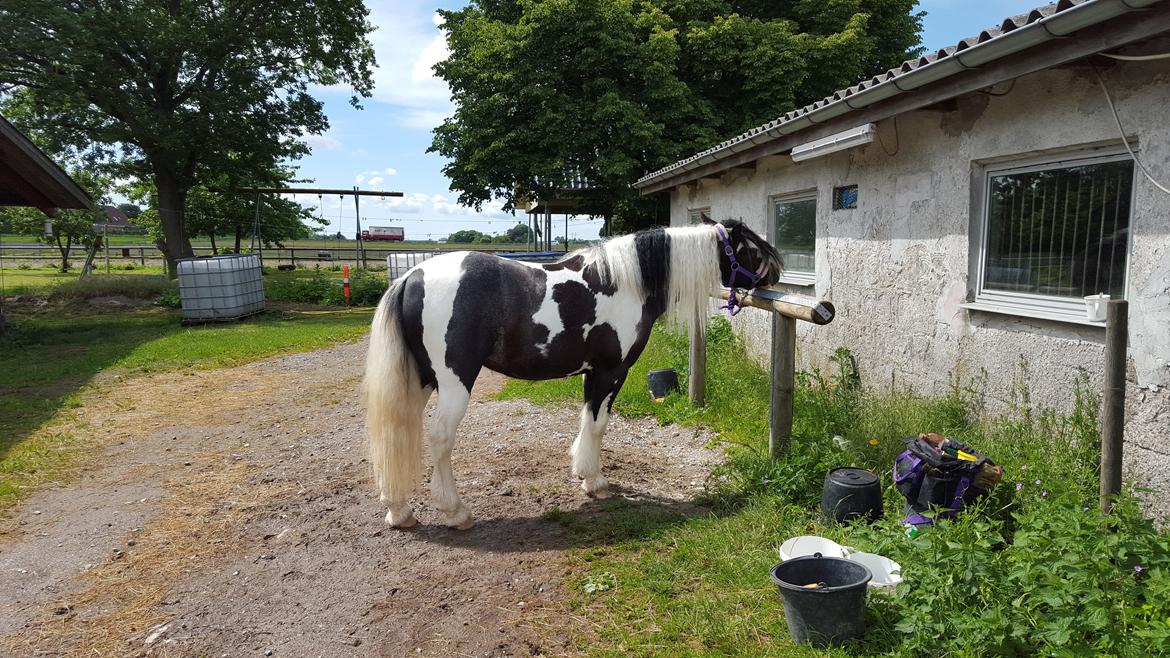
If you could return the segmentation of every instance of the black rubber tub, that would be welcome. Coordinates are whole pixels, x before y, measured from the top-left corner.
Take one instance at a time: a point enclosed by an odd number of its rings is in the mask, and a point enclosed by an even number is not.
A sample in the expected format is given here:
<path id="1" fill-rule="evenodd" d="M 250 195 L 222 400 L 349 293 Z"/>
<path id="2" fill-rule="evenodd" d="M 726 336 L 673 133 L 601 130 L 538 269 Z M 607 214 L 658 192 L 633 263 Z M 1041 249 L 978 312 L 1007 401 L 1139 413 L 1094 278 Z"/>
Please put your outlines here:
<path id="1" fill-rule="evenodd" d="M 817 556 L 795 558 L 777 565 L 771 570 L 771 576 L 782 598 L 787 625 L 795 644 L 806 642 L 818 647 L 841 644 L 865 634 L 865 606 L 868 582 L 872 579 L 871 572 L 863 565 L 842 558 Z"/>
<path id="2" fill-rule="evenodd" d="M 649 371 L 647 378 L 648 386 L 652 396 L 657 401 L 661 401 L 669 392 L 680 390 L 678 375 L 676 371 L 672 368 L 658 369 Z"/>
<path id="3" fill-rule="evenodd" d="M 881 485 L 876 475 L 863 469 L 846 467 L 834 469 L 826 475 L 821 506 L 822 513 L 828 518 L 839 522 L 860 518 L 872 521 L 882 517 L 883 510 Z"/>

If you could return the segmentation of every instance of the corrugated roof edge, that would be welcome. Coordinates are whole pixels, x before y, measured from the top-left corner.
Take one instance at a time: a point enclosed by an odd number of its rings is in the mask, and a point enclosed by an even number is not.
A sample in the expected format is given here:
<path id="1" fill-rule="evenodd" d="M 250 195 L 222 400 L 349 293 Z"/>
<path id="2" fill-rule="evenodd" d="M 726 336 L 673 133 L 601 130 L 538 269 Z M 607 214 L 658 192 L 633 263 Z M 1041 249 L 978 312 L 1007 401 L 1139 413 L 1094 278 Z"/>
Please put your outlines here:
<path id="1" fill-rule="evenodd" d="M 778 137 L 795 133 L 829 119 L 909 91 L 959 72 L 987 64 L 1024 49 L 1100 23 L 1130 11 L 1146 8 L 1162 0 L 1060 0 L 1024 13 L 1007 18 L 997 27 L 989 28 L 937 52 L 903 62 L 901 66 L 842 90 L 809 105 L 794 110 L 683 160 L 644 176 L 633 184 L 635 188 L 642 188 Z"/>

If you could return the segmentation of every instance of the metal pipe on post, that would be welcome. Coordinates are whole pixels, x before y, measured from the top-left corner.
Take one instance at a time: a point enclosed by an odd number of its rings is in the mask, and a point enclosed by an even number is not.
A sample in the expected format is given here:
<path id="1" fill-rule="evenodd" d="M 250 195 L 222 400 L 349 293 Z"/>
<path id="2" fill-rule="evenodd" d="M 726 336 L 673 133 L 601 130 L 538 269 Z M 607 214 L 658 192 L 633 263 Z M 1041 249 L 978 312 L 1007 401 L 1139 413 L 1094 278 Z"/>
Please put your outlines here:
<path id="1" fill-rule="evenodd" d="M 769 427 L 769 453 L 772 458 L 777 458 L 788 453 L 790 449 L 793 419 L 796 324 L 796 318 L 773 312 L 772 317 L 771 377 Z"/>
<path id="2" fill-rule="evenodd" d="M 362 233 L 360 221 L 360 214 L 358 188 L 354 186 L 355 213 L 357 252 L 356 256 L 360 261 L 362 267 L 365 268 L 365 256 L 364 243 L 362 239 Z"/>
<path id="3" fill-rule="evenodd" d="M 705 406 L 706 343 L 705 333 L 700 330 L 699 324 L 696 320 L 690 327 L 690 351 L 689 358 L 688 391 L 690 402 L 695 406 Z"/>
<path id="4" fill-rule="evenodd" d="M 261 270 L 263 267 L 263 258 L 262 237 L 260 233 L 260 214 L 261 192 L 258 191 L 256 195 L 253 232 L 252 237 L 251 247 L 257 250 Z"/>
<path id="5" fill-rule="evenodd" d="M 1102 513 L 1110 513 L 1112 506 L 1111 497 L 1121 492 L 1123 444 L 1124 440 L 1125 382 L 1128 329 L 1128 302 L 1124 300 L 1110 300 L 1107 307 L 1104 368 L 1103 412 L 1101 434 L 1100 506 Z"/>

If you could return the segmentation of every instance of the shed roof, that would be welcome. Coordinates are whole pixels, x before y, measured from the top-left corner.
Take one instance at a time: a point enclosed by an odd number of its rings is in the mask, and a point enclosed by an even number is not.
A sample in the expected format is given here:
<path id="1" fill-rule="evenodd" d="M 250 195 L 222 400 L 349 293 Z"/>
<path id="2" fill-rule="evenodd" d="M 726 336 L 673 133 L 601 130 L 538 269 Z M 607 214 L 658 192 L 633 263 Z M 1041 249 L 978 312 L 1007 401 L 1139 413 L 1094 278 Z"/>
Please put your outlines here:
<path id="1" fill-rule="evenodd" d="M 1004 20 L 999 26 L 986 29 L 951 46 L 904 62 L 901 66 L 836 92 L 826 98 L 797 109 L 639 179 L 634 185 L 647 195 L 701 177 L 706 173 L 726 169 L 792 148 L 784 137 L 806 132 L 831 120 L 886 102 L 892 109 L 915 110 L 913 103 L 892 104 L 891 99 L 963 76 L 981 87 L 1160 33 L 1170 28 L 1170 3 L 1163 0 L 1061 0 Z M 1137 29 L 1105 25 L 1116 18 L 1146 9 Z M 1017 67 L 1004 66 L 1001 76 L 975 74 L 990 71 L 989 64 L 1020 63 Z M 961 85 L 951 84 L 952 98 L 968 91 Z M 918 94 L 935 104 L 949 96 Z M 1084 42 L 1077 47 L 1068 46 L 1069 37 Z M 871 112 L 865 118 L 866 122 L 884 118 Z M 815 137 L 801 135 L 802 142 Z M 891 110 L 886 117 L 899 113 Z M 1091 38 L 1080 38 L 1091 32 Z"/>
<path id="2" fill-rule="evenodd" d="M 0 116 L 0 206 L 22 206 L 35 207 L 52 216 L 56 209 L 93 209 L 93 203 L 89 196 L 57 165 L 8 121 Z"/>

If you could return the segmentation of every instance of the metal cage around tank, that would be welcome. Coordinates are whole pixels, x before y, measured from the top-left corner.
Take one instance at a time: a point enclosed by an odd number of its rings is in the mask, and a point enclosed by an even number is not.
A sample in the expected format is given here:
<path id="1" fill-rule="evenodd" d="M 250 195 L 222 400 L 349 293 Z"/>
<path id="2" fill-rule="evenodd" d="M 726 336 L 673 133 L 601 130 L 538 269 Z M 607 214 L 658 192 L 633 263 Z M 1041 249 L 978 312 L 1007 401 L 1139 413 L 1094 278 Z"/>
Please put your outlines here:
<path id="1" fill-rule="evenodd" d="M 256 254 L 243 254 L 178 260 L 177 265 L 183 324 L 237 320 L 264 311 L 265 301 L 260 260 Z"/>

